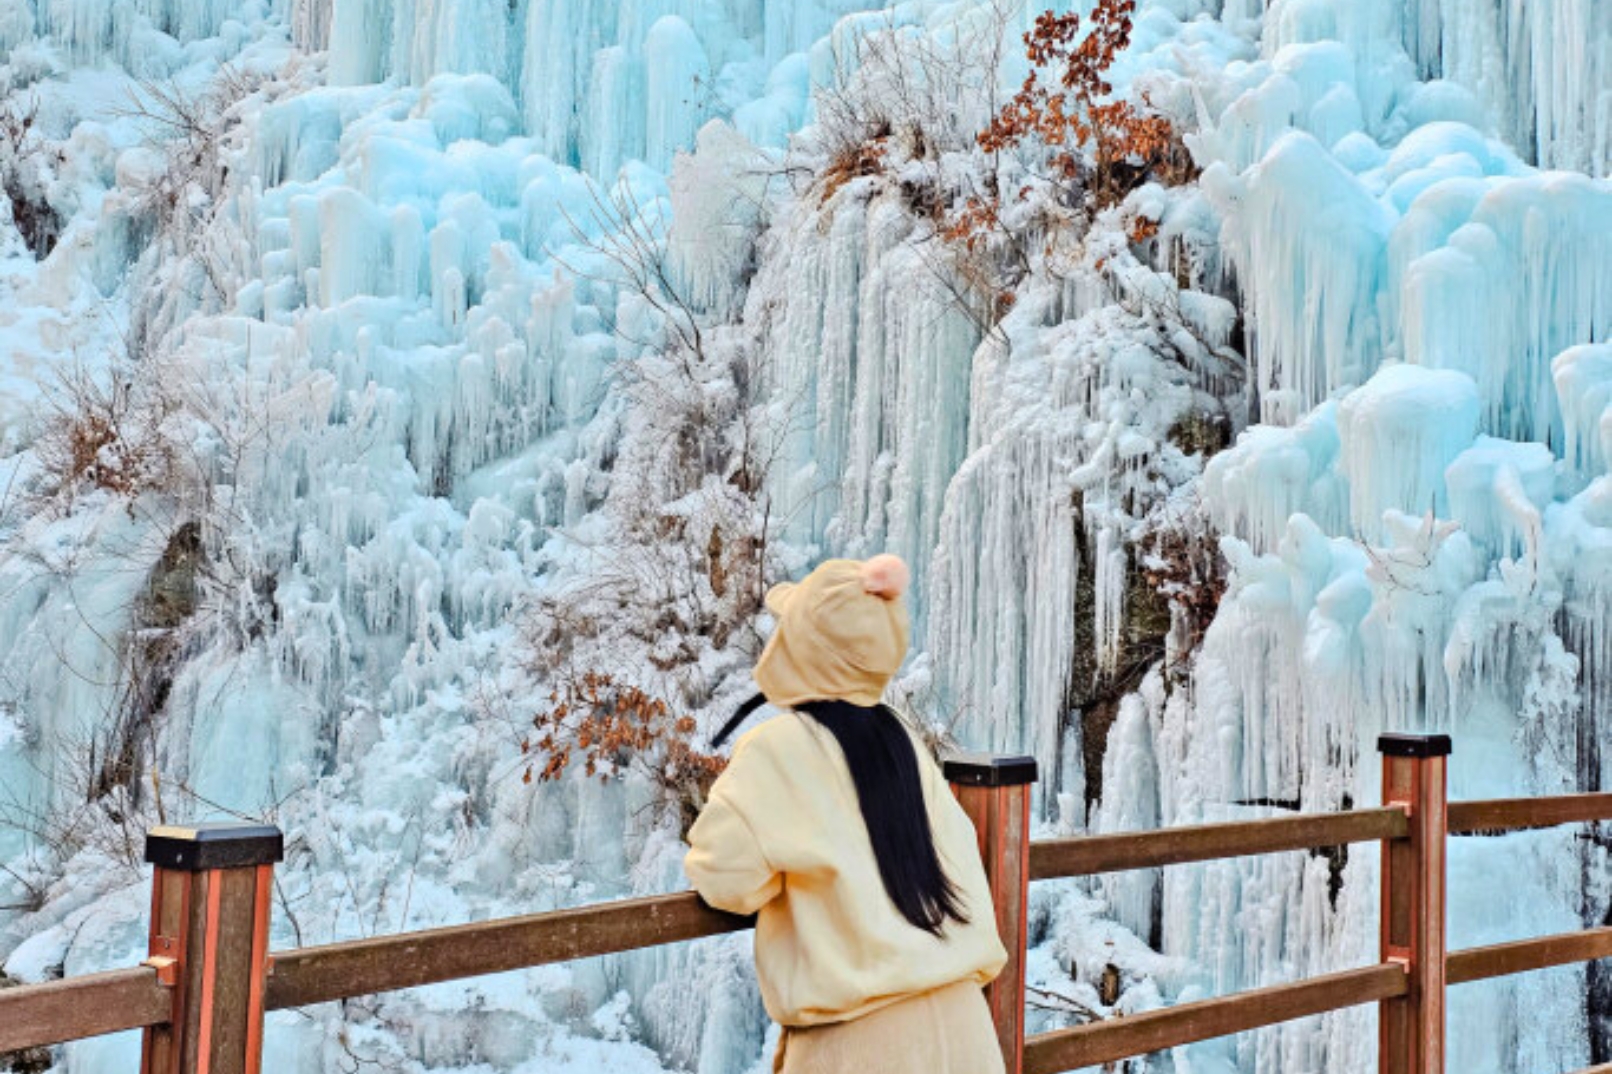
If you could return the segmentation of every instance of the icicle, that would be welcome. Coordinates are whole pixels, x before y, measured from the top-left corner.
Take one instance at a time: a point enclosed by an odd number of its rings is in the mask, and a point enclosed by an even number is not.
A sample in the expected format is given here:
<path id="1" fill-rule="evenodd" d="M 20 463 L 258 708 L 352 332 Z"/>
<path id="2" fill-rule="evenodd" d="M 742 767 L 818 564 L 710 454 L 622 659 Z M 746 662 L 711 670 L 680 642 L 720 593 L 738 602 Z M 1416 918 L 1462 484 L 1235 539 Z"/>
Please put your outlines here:
<path id="1" fill-rule="evenodd" d="M 1336 470 L 1339 450 L 1336 403 L 1329 401 L 1316 408 L 1292 427 L 1256 426 L 1243 432 L 1234 446 L 1210 459 L 1204 474 L 1205 502 L 1218 529 L 1247 541 L 1258 552 L 1271 552 L 1286 531 L 1288 518 L 1301 512 L 1316 521 L 1326 533 L 1341 534 L 1347 525 L 1347 487 Z"/>
<path id="2" fill-rule="evenodd" d="M 439 320 L 446 325 L 461 325 L 466 309 L 465 276 L 465 243 L 463 234 L 457 222 L 451 219 L 444 221 L 431 231 L 429 259 L 433 307 Z"/>
<path id="3" fill-rule="evenodd" d="M 358 85 L 380 81 L 390 74 L 385 65 L 386 50 L 392 14 L 388 0 L 326 0 L 329 7 L 330 80 L 333 85 Z"/>
<path id="4" fill-rule="evenodd" d="M 320 198 L 320 265 L 321 305 L 334 306 L 354 296 L 376 294 L 381 284 L 382 268 L 392 260 L 386 241 L 386 230 L 374 208 L 359 194 L 349 188 L 338 188 Z"/>
<path id="5" fill-rule="evenodd" d="M 603 137 L 609 128 L 618 127 L 626 117 L 624 111 L 596 118 L 607 120 L 599 130 L 591 124 L 579 128 L 578 117 L 591 114 L 586 102 L 598 92 L 590 89 L 595 64 L 604 62 L 603 52 L 620 52 L 610 49 L 596 52 L 597 46 L 615 41 L 619 5 L 599 0 L 531 0 L 526 15 L 524 68 L 521 81 L 521 96 L 529 130 L 543 152 L 563 163 L 578 163 L 580 139 L 593 135 Z M 614 161 L 609 169 L 592 172 L 601 177 L 614 173 Z"/>
<path id="6" fill-rule="evenodd" d="M 1515 443 L 1482 436 L 1450 464 L 1445 473 L 1451 514 L 1475 540 L 1486 547 L 1495 559 L 1521 557 L 1524 553 L 1537 560 L 1542 528 L 1542 510 L 1554 497 L 1556 459 L 1544 445 Z"/>
<path id="7" fill-rule="evenodd" d="M 1255 385 L 1266 420 L 1291 421 L 1339 387 L 1364 381 L 1375 367 L 1381 352 L 1376 307 L 1390 218 L 1377 201 L 1310 136 L 1296 132 L 1283 137 L 1245 179 L 1233 179 L 1216 165 L 1205 171 L 1205 188 L 1226 215 L 1225 235 L 1251 301 L 1254 322 L 1253 351 Z"/>
<path id="8" fill-rule="evenodd" d="M 328 47 L 334 0 L 292 0 L 291 24 L 292 40 L 296 47 L 307 52 L 322 51 Z"/>
<path id="9" fill-rule="evenodd" d="M 1612 265 L 1600 251 L 1604 235 L 1594 222 L 1612 218 L 1612 188 L 1581 176 L 1559 175 L 1518 178 L 1494 183 L 1477 199 L 1471 187 L 1440 188 L 1414 203 L 1405 222 L 1418 235 L 1395 253 L 1404 283 L 1400 321 L 1406 359 L 1425 365 L 1462 369 L 1478 382 L 1490 431 L 1513 438 L 1559 441 L 1562 421 L 1551 376 L 1551 360 L 1570 346 L 1612 334 Z"/>
<path id="10" fill-rule="evenodd" d="M 0 54 L 10 54 L 13 49 L 32 38 L 36 32 L 36 12 L 33 0 L 9 0 L 6 4 L 0 6 Z"/>
<path id="11" fill-rule="evenodd" d="M 643 104 L 645 96 L 643 64 L 635 61 L 623 46 L 601 49 L 595 54 L 588 82 L 587 120 L 580 134 L 580 160 L 582 167 L 594 176 L 613 176 L 627 159 L 643 154 L 646 134 Z"/>
<path id="12" fill-rule="evenodd" d="M 1512 143 L 1529 149 L 1540 166 L 1605 174 L 1612 163 L 1612 23 L 1612 9 L 1597 0 L 1562 0 L 1544 5 L 1521 0 L 1419 0 L 1414 6 L 1422 16 L 1408 36 L 1425 72 L 1441 74 L 1480 93 Z"/>
<path id="13" fill-rule="evenodd" d="M 411 304 L 419 298 L 425 240 L 423 224 L 418 209 L 405 204 L 394 210 L 391 217 L 391 232 L 392 264 L 391 293 Z"/>
<path id="14" fill-rule="evenodd" d="M 1127 561 L 1124 547 L 1113 527 L 1103 524 L 1098 530 L 1092 557 L 1095 571 L 1094 588 L 1094 623 L 1093 632 L 1096 650 L 1091 656 L 1102 673 L 1112 675 L 1117 671 L 1126 619 L 1125 594 L 1128 578 Z"/>
<path id="15" fill-rule="evenodd" d="M 1561 353 L 1552 362 L 1551 371 L 1564 420 L 1566 435 L 1565 455 L 1568 461 L 1586 478 L 1606 474 L 1612 466 L 1612 344 L 1574 346 Z"/>
<path id="16" fill-rule="evenodd" d="M 644 45 L 645 71 L 645 94 L 647 102 L 645 157 L 651 166 L 664 171 L 670 168 L 674 152 L 690 146 L 706 112 L 706 96 L 711 76 L 711 69 L 699 38 L 687 22 L 675 15 L 666 15 L 654 23 L 647 34 Z"/>
<path id="17" fill-rule="evenodd" d="M 1159 827 L 1159 785 L 1148 704 L 1141 693 L 1133 693 L 1122 699 L 1103 757 L 1103 797 L 1093 830 L 1102 834 L 1153 830 Z M 1115 919 L 1139 936 L 1149 936 L 1153 930 L 1160 878 L 1158 869 L 1107 875 L 1101 879 L 1101 888 Z M 1162 684 L 1155 678 L 1152 683 L 1156 693 L 1162 693 Z"/>
<path id="18" fill-rule="evenodd" d="M 1449 507 L 1444 478 L 1445 468 L 1474 441 L 1479 422 L 1479 399 L 1475 384 L 1462 374 L 1397 364 L 1380 370 L 1368 383 L 1345 398 L 1337 411 L 1342 470 L 1350 486 L 1350 519 L 1356 532 L 1376 540 L 1383 532 L 1383 512 L 1394 509 L 1416 516 L 1428 513 L 1447 515 Z"/>

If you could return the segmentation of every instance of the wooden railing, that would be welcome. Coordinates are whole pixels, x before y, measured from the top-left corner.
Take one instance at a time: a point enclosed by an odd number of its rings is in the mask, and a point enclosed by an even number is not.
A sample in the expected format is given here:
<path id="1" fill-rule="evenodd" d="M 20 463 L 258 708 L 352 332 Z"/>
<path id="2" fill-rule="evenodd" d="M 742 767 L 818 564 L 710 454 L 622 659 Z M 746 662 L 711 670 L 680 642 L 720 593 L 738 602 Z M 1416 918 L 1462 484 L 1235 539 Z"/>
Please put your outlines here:
<path id="1" fill-rule="evenodd" d="M 947 776 L 977 829 L 1011 963 L 986 992 L 1010 1072 L 1055 1074 L 1354 1006 L 1379 1004 L 1380 1074 L 1443 1074 L 1444 994 L 1447 986 L 1612 956 L 1612 927 L 1449 952 L 1444 948 L 1445 850 L 1448 837 L 1612 819 L 1612 794 L 1446 803 L 1444 770 L 1450 742 L 1442 736 L 1383 736 L 1385 806 L 1373 809 L 1031 842 L 1028 837 L 1033 762 L 1023 758 L 962 758 L 947 762 Z M 264 1012 L 746 930 L 753 920 L 714 911 L 689 892 L 278 952 L 268 952 L 268 893 L 284 841 L 277 829 L 250 825 L 155 829 L 148 838 L 147 857 L 154 865 L 149 959 L 139 967 L 0 991 L 0 1054 L 125 1030 L 144 1029 L 142 1074 L 260 1074 Z M 1383 846 L 1381 953 L 1378 963 L 1299 981 L 1024 1037 L 1024 962 L 1028 883 L 1041 880 L 1371 842 Z M 1612 1074 L 1606 1065 L 1579 1074 Z"/>
<path id="2" fill-rule="evenodd" d="M 1384 858 L 1380 964 L 1039 1035 L 1027 1041 L 1023 1074 L 1054 1074 L 1367 1003 L 1380 1003 L 1379 1070 L 1385 1074 L 1442 1074 L 1444 1034 L 1443 992 L 1447 986 L 1612 956 L 1612 927 L 1450 952 L 1444 951 L 1444 845 L 1448 835 L 1485 834 L 1612 819 L 1612 794 L 1446 803 L 1444 761 L 1450 745 L 1442 736 L 1383 736 L 1385 807 L 1321 816 L 1302 816 L 1174 829 L 1133 835 L 1085 837 L 1032 845 L 1032 876 L 1037 879 L 1125 870 L 1291 850 L 1315 850 L 1352 843 L 1381 841 Z"/>

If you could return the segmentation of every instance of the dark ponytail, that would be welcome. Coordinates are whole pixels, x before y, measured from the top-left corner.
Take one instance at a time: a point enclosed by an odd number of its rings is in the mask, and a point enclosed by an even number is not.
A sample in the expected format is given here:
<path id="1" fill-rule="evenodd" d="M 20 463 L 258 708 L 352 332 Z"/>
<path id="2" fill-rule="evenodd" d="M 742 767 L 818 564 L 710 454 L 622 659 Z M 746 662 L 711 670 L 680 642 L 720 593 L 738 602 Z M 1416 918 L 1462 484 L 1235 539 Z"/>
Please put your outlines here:
<path id="1" fill-rule="evenodd" d="M 914 744 L 894 713 L 885 706 L 861 707 L 838 699 L 801 702 L 794 708 L 811 716 L 834 736 L 845 756 L 885 890 L 901 914 L 914 926 L 939 937 L 948 919 L 967 925 L 961 893 L 945 872 L 937 852 L 929 822 Z"/>

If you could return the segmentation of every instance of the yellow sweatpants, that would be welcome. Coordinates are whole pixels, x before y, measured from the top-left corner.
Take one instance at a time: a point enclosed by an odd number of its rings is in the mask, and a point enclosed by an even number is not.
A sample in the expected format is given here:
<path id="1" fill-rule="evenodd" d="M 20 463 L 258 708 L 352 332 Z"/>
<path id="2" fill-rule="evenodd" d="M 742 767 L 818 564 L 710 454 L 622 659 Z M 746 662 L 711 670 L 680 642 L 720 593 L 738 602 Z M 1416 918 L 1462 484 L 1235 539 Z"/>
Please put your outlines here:
<path id="1" fill-rule="evenodd" d="M 851 1021 L 811 1027 L 784 1027 L 774 1062 L 774 1074 L 1004 1074 L 1004 1063 L 980 986 L 971 982 L 962 982 L 917 995 Z"/>

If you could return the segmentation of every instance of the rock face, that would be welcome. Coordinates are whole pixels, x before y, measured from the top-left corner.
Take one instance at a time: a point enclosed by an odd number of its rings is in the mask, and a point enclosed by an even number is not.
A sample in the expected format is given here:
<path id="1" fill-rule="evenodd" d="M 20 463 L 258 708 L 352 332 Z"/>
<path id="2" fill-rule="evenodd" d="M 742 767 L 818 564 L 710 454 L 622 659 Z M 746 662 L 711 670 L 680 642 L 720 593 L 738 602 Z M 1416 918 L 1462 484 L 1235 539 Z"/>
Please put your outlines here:
<path id="1" fill-rule="evenodd" d="M 292 836 L 275 915 L 276 945 L 306 944 L 676 888 L 691 781 L 621 758 L 597 777 L 527 782 L 532 717 L 591 671 L 662 701 L 708 734 L 749 692 L 763 586 L 829 556 L 897 552 L 914 568 L 915 650 L 895 699 L 970 748 L 1035 754 L 1044 831 L 1112 831 L 1372 803 L 1379 730 L 1448 730 L 1455 797 L 1605 790 L 1612 775 L 1612 260 L 1612 8 L 1598 0 L 1162 0 L 1140 4 L 1132 44 L 1111 73 L 1117 94 L 1145 94 L 1183 127 L 1201 178 L 1141 185 L 1101 213 L 1077 192 L 1024 204 L 990 257 L 959 258 L 938 234 L 969 195 L 1026 181 L 972 138 L 1025 68 L 1018 42 L 1041 5 L 830 0 L 618 4 L 579 0 L 0 0 L 0 629 L 0 961 L 18 979 L 126 964 L 143 944 L 138 830 L 157 816 L 273 816 Z M 733 1073 L 764 1069 L 766 1025 L 741 937 L 389 997 L 272 1023 L 268 1067 Z M 1296 855 L 1036 887 L 1031 983 L 1097 1011 L 1127 1011 L 1369 961 L 1376 928 L 1374 859 Z M 1451 943 L 1478 944 L 1611 921 L 1605 836 L 1555 831 L 1455 843 Z M 1530 1072 L 1612 1061 L 1612 978 L 1592 966 L 1465 987 L 1452 995 L 1451 1069 Z M 1346 1012 L 1150 1060 L 1149 1071 L 1371 1070 L 1369 1012 Z M 92 403 L 103 435 L 65 476 L 50 445 Z M 65 1048 L 63 1070 L 127 1070 L 127 1041 Z"/>

